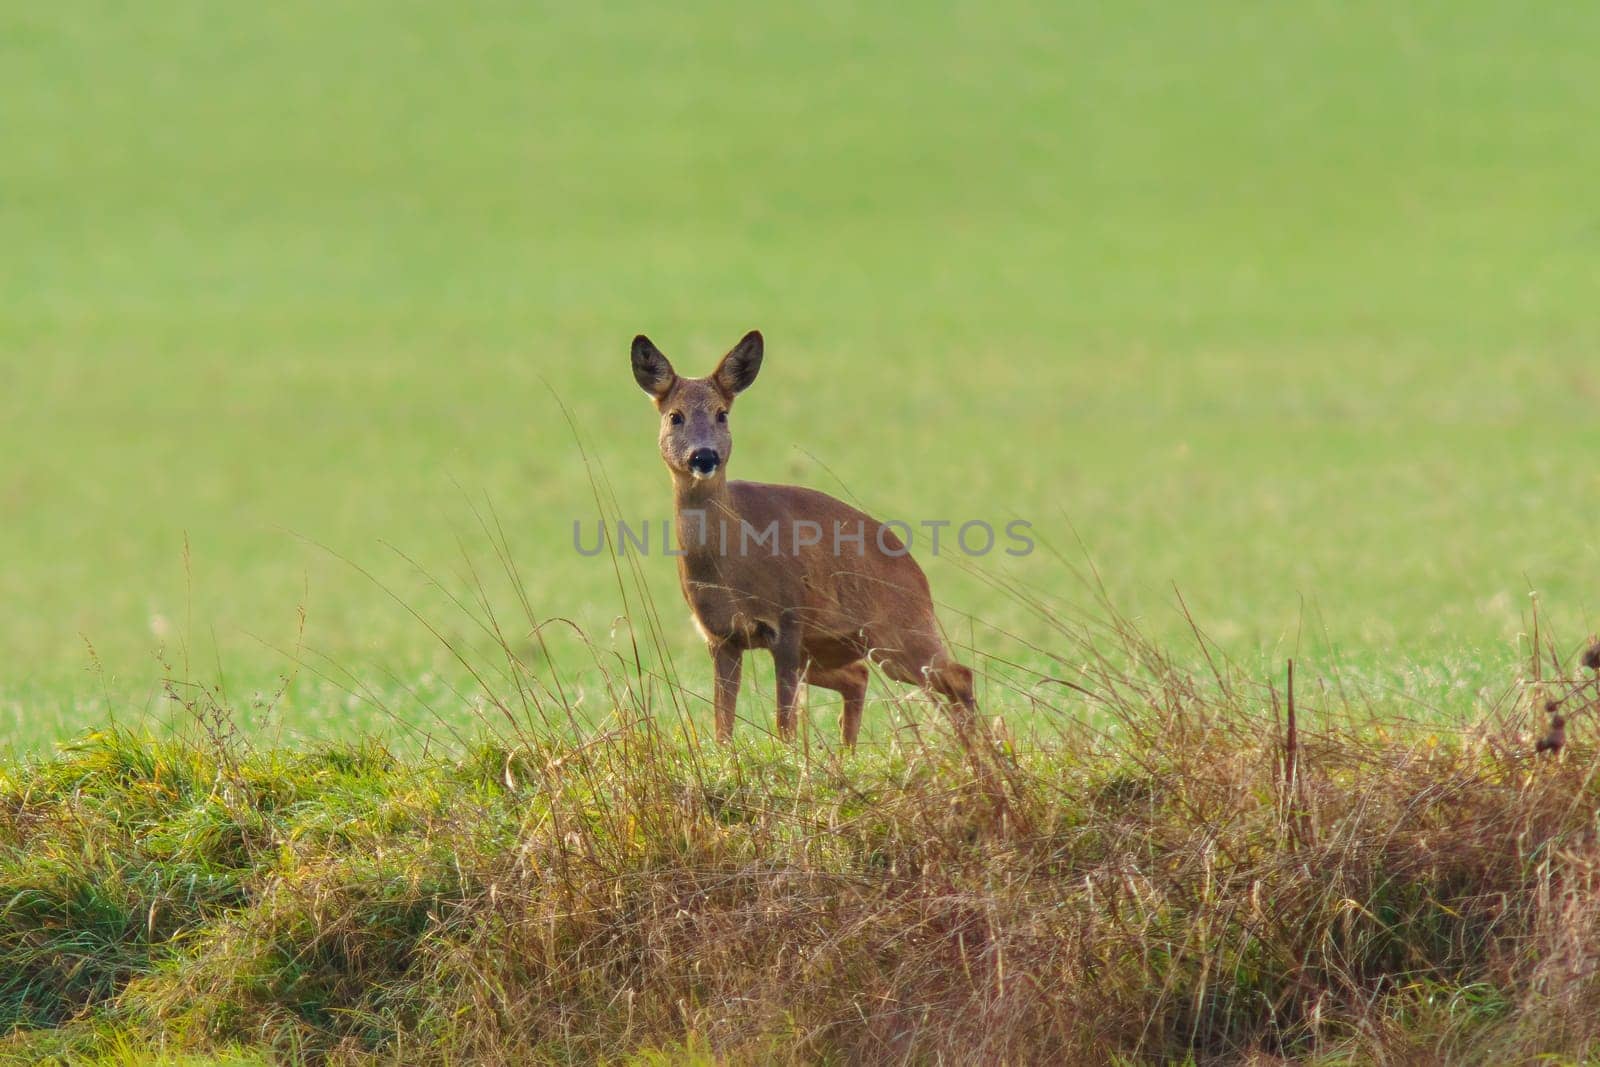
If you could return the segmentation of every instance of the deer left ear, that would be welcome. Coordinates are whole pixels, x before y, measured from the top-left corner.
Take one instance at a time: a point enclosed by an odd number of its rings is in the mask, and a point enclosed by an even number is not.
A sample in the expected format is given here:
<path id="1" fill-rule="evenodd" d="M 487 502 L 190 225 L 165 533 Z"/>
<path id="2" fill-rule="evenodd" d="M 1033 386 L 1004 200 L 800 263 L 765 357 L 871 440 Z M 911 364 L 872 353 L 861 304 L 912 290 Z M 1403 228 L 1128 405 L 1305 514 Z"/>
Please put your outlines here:
<path id="1" fill-rule="evenodd" d="M 748 388 L 756 378 L 762 363 L 764 351 L 764 341 L 760 332 L 752 330 L 724 357 L 711 378 L 725 394 L 731 397 Z"/>

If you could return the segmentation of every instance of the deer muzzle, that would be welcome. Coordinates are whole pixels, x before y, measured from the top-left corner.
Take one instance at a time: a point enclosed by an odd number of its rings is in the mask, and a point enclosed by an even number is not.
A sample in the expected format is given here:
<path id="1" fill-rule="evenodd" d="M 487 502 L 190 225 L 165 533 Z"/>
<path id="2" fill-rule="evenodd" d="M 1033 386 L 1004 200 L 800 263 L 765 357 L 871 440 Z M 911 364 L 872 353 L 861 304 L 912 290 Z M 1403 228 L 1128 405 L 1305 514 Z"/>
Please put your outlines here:
<path id="1" fill-rule="evenodd" d="M 691 453 L 688 462 L 690 473 L 697 478 L 708 478 L 714 475 L 720 466 L 721 458 L 716 450 L 709 448 L 698 448 Z"/>

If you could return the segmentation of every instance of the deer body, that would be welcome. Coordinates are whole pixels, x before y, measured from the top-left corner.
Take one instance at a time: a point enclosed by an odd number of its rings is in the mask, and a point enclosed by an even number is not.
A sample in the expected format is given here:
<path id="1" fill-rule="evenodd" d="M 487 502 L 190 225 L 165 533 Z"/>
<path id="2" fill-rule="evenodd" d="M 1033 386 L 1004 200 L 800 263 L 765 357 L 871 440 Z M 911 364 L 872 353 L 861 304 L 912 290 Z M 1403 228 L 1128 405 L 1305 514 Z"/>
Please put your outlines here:
<path id="1" fill-rule="evenodd" d="M 762 648 L 773 655 L 777 685 L 779 733 L 793 735 L 800 683 L 833 689 L 843 695 L 842 738 L 853 746 L 859 729 L 871 661 L 894 680 L 924 686 L 947 701 L 963 728 L 976 711 L 970 670 L 952 659 L 940 635 L 927 579 L 892 529 L 827 494 L 801 487 L 727 480 L 725 471 L 732 444 L 727 417 L 735 396 L 754 381 L 764 352 L 760 333 L 751 332 L 723 360 L 711 377 L 681 379 L 647 337 L 635 338 L 632 356 L 636 380 L 654 398 L 662 417 L 660 451 L 672 475 L 681 589 L 714 660 L 717 737 L 731 738 L 744 652 Z"/>

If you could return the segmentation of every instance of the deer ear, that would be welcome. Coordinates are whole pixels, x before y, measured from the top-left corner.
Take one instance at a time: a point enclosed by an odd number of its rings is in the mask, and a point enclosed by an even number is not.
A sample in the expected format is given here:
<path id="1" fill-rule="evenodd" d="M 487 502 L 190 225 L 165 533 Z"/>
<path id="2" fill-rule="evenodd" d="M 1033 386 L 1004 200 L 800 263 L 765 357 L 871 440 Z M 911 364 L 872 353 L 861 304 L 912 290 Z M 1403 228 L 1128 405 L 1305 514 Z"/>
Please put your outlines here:
<path id="1" fill-rule="evenodd" d="M 763 337 L 759 331 L 752 330 L 725 356 L 712 376 L 719 388 L 730 397 L 743 391 L 754 382 L 762 363 L 764 351 Z"/>
<path id="2" fill-rule="evenodd" d="M 641 334 L 632 341 L 631 356 L 633 374 L 640 387 L 658 401 L 664 398 L 671 389 L 677 378 L 672 366 L 663 353 L 645 336 Z"/>

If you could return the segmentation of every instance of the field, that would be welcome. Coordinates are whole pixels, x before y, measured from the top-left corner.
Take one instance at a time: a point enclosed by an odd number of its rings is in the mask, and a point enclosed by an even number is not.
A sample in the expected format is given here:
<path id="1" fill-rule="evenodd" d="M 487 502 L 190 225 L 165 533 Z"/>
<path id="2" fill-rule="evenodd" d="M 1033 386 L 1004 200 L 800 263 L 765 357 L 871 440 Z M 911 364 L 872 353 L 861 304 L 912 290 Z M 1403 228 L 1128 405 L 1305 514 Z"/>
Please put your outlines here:
<path id="1" fill-rule="evenodd" d="M 0 633 L 13 744 L 44 745 L 116 711 L 158 714 L 156 649 L 224 674 L 236 693 L 271 692 L 289 667 L 303 605 L 306 646 L 376 680 L 450 668 L 435 639 L 326 548 L 370 569 L 444 625 L 448 612 L 383 541 L 447 580 L 460 570 L 457 534 L 481 553 L 471 506 L 493 502 L 539 615 L 569 617 L 603 638 L 621 609 L 610 565 L 572 552 L 572 522 L 596 517 L 565 403 L 630 519 L 665 516 L 670 505 L 648 407 L 626 372 L 627 339 L 645 329 L 683 366 L 705 368 L 751 325 L 767 332 L 770 362 L 738 414 L 736 475 L 847 489 L 881 515 L 1028 520 L 1057 551 L 986 565 L 1067 599 L 1085 546 L 1119 601 L 1158 634 L 1181 634 L 1172 586 L 1233 654 L 1276 661 L 1293 649 L 1460 708 L 1517 661 L 1530 588 L 1573 642 L 1594 625 L 1600 561 L 1593 524 L 1599 224 L 1586 193 L 1600 160 L 1586 75 L 1596 16 L 1576 6 L 1531 17 L 1499 5 L 1315 5 L 1292 16 L 1257 9 L 1070 11 L 939 5 L 908 26 L 896 14 L 526 10 L 514 5 L 437 10 L 293 4 L 247 14 L 172 2 L 151 19 L 113 8 L 5 15 L 8 148 L 0 165 L 4 474 Z M 275 724 L 324 737 L 383 724 L 301 673 Z M 1025 612 L 952 566 L 928 561 L 953 631 L 967 615 L 1029 636 Z M 666 559 L 646 566 L 677 652 L 698 656 Z"/>
<path id="2" fill-rule="evenodd" d="M 139 12 L 109 4 L 0 12 L 0 605 L 0 696 L 15 870 L 39 860 L 17 820 L 81 759 L 56 745 L 116 725 L 89 749 L 270 778 L 292 751 L 390 753 L 364 799 L 411 828 L 433 826 L 422 797 L 458 796 L 484 750 L 575 743 L 596 728 L 646 732 L 663 782 L 695 777 L 710 675 L 666 558 L 585 558 L 572 547 L 602 517 L 658 524 L 671 510 L 651 409 L 627 372 L 628 339 L 648 331 L 682 370 L 702 373 L 749 327 L 766 333 L 767 365 L 736 411 L 734 476 L 814 485 L 906 521 L 1030 521 L 1039 550 L 967 562 L 918 547 L 949 631 L 984 675 L 984 705 L 1020 742 L 1029 795 L 1063 826 L 1077 819 L 1038 778 L 1115 789 L 1112 762 L 1172 707 L 1095 697 L 1094 671 L 1162 672 L 1232 682 L 1197 701 L 1229 709 L 1228 744 L 1282 747 L 1267 689 L 1297 659 L 1307 717 L 1384 789 L 1416 784 L 1375 752 L 1373 728 L 1427 747 L 1472 782 L 1524 781 L 1498 759 L 1533 736 L 1521 683 L 1573 655 L 1599 623 L 1600 229 L 1592 68 L 1600 11 L 1482 2 L 1063 6 L 938 3 L 919 8 L 675 6 L 280 4 L 248 9 L 172 0 Z M 929 709 L 876 682 L 859 771 L 885 797 L 907 786 L 901 744 Z M 771 668 L 752 662 L 741 704 L 752 759 L 773 762 L 771 790 L 826 807 L 849 776 L 802 789 L 810 764 L 767 747 Z M 651 1047 L 757 1057 L 756 1036 L 667 1027 L 668 1012 L 592 1045 L 566 1034 L 544 1051 L 577 1057 Z M 226 861 L 183 844 L 163 860 L 233 871 L 222 899 L 323 858 L 263 852 L 302 812 Z M 1234 1019 L 1205 1048 L 1170 1034 L 1094 1039 L 1129 1056 L 1230 1053 L 1273 1043 Z M 1442 984 L 1514 998 L 1526 972 L 1481 961 L 1458 942 Z M 845 868 L 779 835 L 740 845 L 739 864 L 788 860 L 831 877 Z M 272 1031 L 276 1050 L 384 1047 L 313 1022 Z M 1536 884 L 1538 858 L 1520 853 L 1472 868 L 1499 889 Z M 1150 642 L 1100 662 L 1084 639 L 1115 621 Z M 520 685 L 559 695 L 556 720 L 501 714 Z M 153 900 L 128 892 L 151 915 L 144 939 L 207 927 L 210 904 L 161 928 Z M 473 846 L 493 854 L 521 815 L 472 793 L 495 814 Z M 833 746 L 833 711 L 820 699 L 804 759 Z M 37 1017 L 1 996 L 10 1026 L 64 1019 L 78 992 Z M 1080 729 L 1114 747 L 1050 770 Z M 106 964 L 116 991 L 161 953 Z M 1290 1052 L 1332 1038 L 1296 1015 Z M 800 1055 L 849 1056 L 853 1046 L 821 1037 Z M 958 792 L 983 779 L 934 760 Z M 1522 793 L 1485 820 L 1524 819 Z M 639 724 L 669 706 L 664 739 Z M 1534 607 L 1550 654 L 1533 658 Z M 632 852 L 605 870 L 638 873 Z"/>

